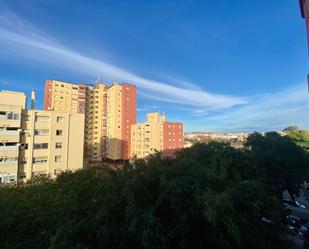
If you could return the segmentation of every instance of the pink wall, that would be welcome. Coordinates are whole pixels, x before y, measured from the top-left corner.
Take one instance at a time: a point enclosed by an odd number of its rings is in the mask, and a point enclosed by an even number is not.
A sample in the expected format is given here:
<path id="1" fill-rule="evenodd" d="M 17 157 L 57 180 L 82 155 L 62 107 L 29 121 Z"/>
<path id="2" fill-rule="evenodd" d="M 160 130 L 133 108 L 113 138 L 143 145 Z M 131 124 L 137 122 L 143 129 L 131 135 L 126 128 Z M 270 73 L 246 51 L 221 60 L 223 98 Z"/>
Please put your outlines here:
<path id="1" fill-rule="evenodd" d="M 134 85 L 128 84 L 122 84 L 122 117 L 121 144 L 121 154 L 122 160 L 127 160 L 130 158 L 131 150 L 131 126 L 132 124 L 136 124 L 136 88 Z"/>
<path id="2" fill-rule="evenodd" d="M 52 82 L 54 81 L 51 80 L 46 80 L 45 86 L 44 97 L 44 110 L 51 110 L 52 96 L 52 92 L 53 86 Z"/>
<path id="3" fill-rule="evenodd" d="M 163 155 L 166 156 L 171 156 L 175 153 L 174 152 L 184 147 L 183 125 L 183 123 L 179 122 L 163 122 Z"/>

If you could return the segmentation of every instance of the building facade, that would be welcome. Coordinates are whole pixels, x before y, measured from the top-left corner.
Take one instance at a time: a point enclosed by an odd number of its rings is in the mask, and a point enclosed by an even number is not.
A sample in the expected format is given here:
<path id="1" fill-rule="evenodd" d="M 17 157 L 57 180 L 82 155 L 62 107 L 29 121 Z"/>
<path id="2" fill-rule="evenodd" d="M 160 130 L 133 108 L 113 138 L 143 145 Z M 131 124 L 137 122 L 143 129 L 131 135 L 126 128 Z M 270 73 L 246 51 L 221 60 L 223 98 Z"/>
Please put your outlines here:
<path id="1" fill-rule="evenodd" d="M 50 111 L 36 110 L 24 110 L 22 114 L 22 132 L 19 157 L 20 159 L 19 170 L 18 174 L 21 180 L 24 179 L 29 179 L 33 176 L 40 175 L 49 175 L 53 177 L 68 169 L 72 171 L 83 168 L 84 130 L 84 114 Z"/>
<path id="2" fill-rule="evenodd" d="M 164 157 L 171 156 L 178 150 L 184 147 L 184 141 L 183 124 L 180 122 L 166 122 L 166 116 L 159 113 L 149 113 L 147 116 L 147 121 L 143 123 L 132 125 L 131 136 L 132 137 L 131 144 L 131 157 L 143 158 L 147 156 L 156 152 L 162 152 Z"/>
<path id="3" fill-rule="evenodd" d="M 93 163 L 102 161 L 102 159 L 106 158 L 106 147 L 107 125 L 107 89 L 108 87 L 102 84 L 98 84 L 94 87 L 89 86 L 87 89 L 85 119 L 86 117 L 85 130 L 85 158 L 87 162 Z"/>
<path id="4" fill-rule="evenodd" d="M 85 161 L 91 163 L 99 162 L 103 160 L 112 160 L 110 161 L 127 160 L 130 158 L 131 132 L 131 125 L 136 123 L 136 86 L 129 84 L 121 84 L 115 83 L 109 86 L 99 83 L 95 85 L 88 85 L 82 84 L 78 85 L 74 84 L 51 80 L 46 80 L 45 89 L 44 110 L 60 110 L 66 112 L 72 112 L 85 113 L 86 122 L 85 127 Z"/>
<path id="5" fill-rule="evenodd" d="M 53 80 L 47 80 L 45 85 L 44 100 L 44 110 L 51 111 L 73 112 L 74 113 L 85 113 L 86 99 L 86 84 L 73 84 L 65 82 Z"/>
<path id="6" fill-rule="evenodd" d="M 74 170 L 83 168 L 84 127 L 84 114 L 51 111 L 35 110 L 26 110 L 26 96 L 21 93 L 4 91 L 0 93 L 0 183 L 12 183 L 29 179 L 36 175 L 49 175 L 53 177 L 66 170 Z"/>
<path id="7" fill-rule="evenodd" d="M 20 153 L 19 149 L 21 138 L 22 116 L 22 112 L 26 107 L 26 97 L 24 94 L 20 93 L 6 91 L 2 91 L 0 94 L 0 184 L 7 183 L 12 183 L 16 182 L 18 178 L 19 164 Z"/>
<path id="8" fill-rule="evenodd" d="M 301 16 L 305 19 L 306 24 L 307 36 L 307 45 L 309 49 L 309 0 L 299 0 L 301 12 Z M 308 90 L 309 88 L 309 74 L 307 74 Z"/>
<path id="9" fill-rule="evenodd" d="M 300 3 L 301 15 L 305 20 L 306 24 L 307 32 L 307 36 L 308 46 L 309 48 L 309 1 L 307 0 L 299 0 Z"/>
<path id="10" fill-rule="evenodd" d="M 136 86 L 129 84 L 121 84 L 115 83 L 107 89 L 107 144 L 106 157 L 110 160 L 129 160 L 131 153 L 131 125 L 136 123 Z"/>

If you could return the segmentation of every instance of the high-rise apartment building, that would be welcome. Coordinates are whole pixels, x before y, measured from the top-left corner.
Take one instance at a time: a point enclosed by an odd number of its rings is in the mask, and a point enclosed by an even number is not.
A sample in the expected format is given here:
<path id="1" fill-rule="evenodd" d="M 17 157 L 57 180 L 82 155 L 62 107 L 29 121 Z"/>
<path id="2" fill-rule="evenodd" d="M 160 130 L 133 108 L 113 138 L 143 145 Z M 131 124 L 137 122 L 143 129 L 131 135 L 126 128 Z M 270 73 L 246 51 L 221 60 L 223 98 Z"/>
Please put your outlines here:
<path id="1" fill-rule="evenodd" d="M 86 118 L 85 131 L 85 159 L 90 162 L 97 162 L 101 161 L 106 158 L 106 147 L 107 125 L 107 89 L 108 87 L 102 84 L 98 84 L 94 87 L 88 85 L 87 92 L 87 96 L 85 118 Z"/>
<path id="2" fill-rule="evenodd" d="M 19 175 L 21 179 L 28 179 L 36 175 L 46 175 L 55 176 L 66 170 L 72 170 L 72 171 L 83 168 L 84 129 L 84 115 L 76 113 L 69 113 L 54 111 L 32 110 L 24 110 L 22 114 L 22 135 L 21 137 Z"/>
<path id="3" fill-rule="evenodd" d="M 74 113 L 85 113 L 86 99 L 86 84 L 73 84 L 65 82 L 53 80 L 47 80 L 45 85 L 44 104 L 44 110 L 51 111 L 73 112 Z"/>
<path id="4" fill-rule="evenodd" d="M 115 83 L 107 89 L 107 144 L 106 157 L 111 160 L 129 160 L 131 153 L 131 125 L 136 123 L 136 86 L 129 84 L 119 84 Z"/>
<path id="5" fill-rule="evenodd" d="M 54 111 L 30 110 L 26 110 L 26 96 L 22 93 L 4 91 L 0 93 L 0 183 L 11 183 L 28 179 L 36 175 L 49 175 L 53 177 L 63 171 L 81 169 L 83 165 L 84 129 L 84 114 L 70 113 Z"/>
<path id="6" fill-rule="evenodd" d="M 107 86 L 99 83 L 94 86 L 85 84 L 79 85 L 51 80 L 47 80 L 45 90 L 45 110 L 59 110 L 67 112 L 76 112 L 85 113 L 86 122 L 85 127 L 85 159 L 89 162 L 98 162 L 106 159 L 114 161 L 121 160 L 127 160 L 130 158 L 131 130 L 131 125 L 136 123 L 136 86 L 129 84 L 121 84 L 115 83 L 111 86 Z M 79 106 L 79 108 L 74 107 Z"/>
<path id="7" fill-rule="evenodd" d="M 156 152 L 162 152 L 164 156 L 171 156 L 178 150 L 184 147 L 183 123 L 179 122 L 166 122 L 166 116 L 159 113 L 149 113 L 147 116 L 147 122 L 138 124 L 132 125 L 131 136 L 131 156 L 135 156 L 139 158 L 143 158 L 147 156 Z"/>

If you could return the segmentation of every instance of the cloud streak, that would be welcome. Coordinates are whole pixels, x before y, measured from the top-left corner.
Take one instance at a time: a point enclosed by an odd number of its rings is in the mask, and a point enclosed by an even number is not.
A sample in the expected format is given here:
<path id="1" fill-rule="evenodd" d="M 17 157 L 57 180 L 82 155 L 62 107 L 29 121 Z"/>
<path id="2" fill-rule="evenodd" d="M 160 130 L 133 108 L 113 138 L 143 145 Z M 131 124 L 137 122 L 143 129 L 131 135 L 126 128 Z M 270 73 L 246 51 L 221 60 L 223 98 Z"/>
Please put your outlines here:
<path id="1" fill-rule="evenodd" d="M 184 87 L 175 86 L 171 84 L 146 78 L 111 64 L 103 60 L 94 59 L 70 49 L 51 37 L 51 36 L 37 29 L 30 23 L 18 16 L 10 10 L 2 8 L 0 11 L 0 37 L 1 51 L 15 57 L 24 57 L 29 60 L 32 60 L 80 73 L 94 77 L 98 75 L 102 75 L 111 79 L 133 83 L 143 91 L 144 95 L 150 98 L 172 103 L 188 105 L 194 107 L 200 107 L 209 110 L 220 110 L 247 103 L 244 97 L 230 96 L 210 93 L 206 91 Z"/>
<path id="2" fill-rule="evenodd" d="M 274 130 L 280 130 L 289 125 L 296 124 L 305 128 L 309 128 L 309 100 L 308 91 L 306 87 L 306 83 L 302 83 L 275 93 L 258 96 L 252 99 L 247 105 L 235 108 L 230 111 L 208 117 L 207 121 L 213 124 L 211 128 L 216 129 L 234 130 L 263 131 L 271 129 Z"/>
<path id="3" fill-rule="evenodd" d="M 95 77 L 101 75 L 112 80 L 128 82 L 137 85 L 139 96 L 161 102 L 168 102 L 174 104 L 165 106 L 160 103 L 161 109 L 175 109 L 178 113 L 182 113 L 186 116 L 188 126 L 203 130 L 203 124 L 210 130 L 228 130 L 251 131 L 276 130 L 281 129 L 291 124 L 296 124 L 309 129 L 309 100 L 305 82 L 278 92 L 245 98 L 241 97 L 210 93 L 201 89 L 196 84 L 174 78 L 167 78 L 166 82 L 149 79 L 119 67 L 104 60 L 96 59 L 80 53 L 69 48 L 53 38 L 50 34 L 38 29 L 28 21 L 18 16 L 13 12 L 0 6 L 0 54 L 14 58 L 37 62 L 59 68 L 79 74 Z M 155 106 L 145 106 L 137 110 L 141 112 L 159 109 Z M 4 87 L 5 83 L 0 83 Z"/>

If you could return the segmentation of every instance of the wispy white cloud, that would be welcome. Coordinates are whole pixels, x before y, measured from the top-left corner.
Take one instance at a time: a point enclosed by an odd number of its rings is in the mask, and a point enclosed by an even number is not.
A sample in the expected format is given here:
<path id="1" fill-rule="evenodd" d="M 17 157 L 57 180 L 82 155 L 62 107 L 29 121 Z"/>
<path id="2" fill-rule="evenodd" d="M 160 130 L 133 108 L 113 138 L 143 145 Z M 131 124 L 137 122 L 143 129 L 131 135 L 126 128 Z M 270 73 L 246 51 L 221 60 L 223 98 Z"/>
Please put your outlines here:
<path id="1" fill-rule="evenodd" d="M 0 12 L 0 36 L 1 52 L 18 58 L 23 57 L 29 60 L 38 61 L 42 63 L 94 77 L 98 75 L 104 75 L 105 78 L 128 82 L 135 84 L 142 90 L 146 97 L 162 101 L 188 105 L 194 107 L 198 107 L 213 110 L 230 108 L 237 105 L 241 105 L 246 103 L 245 99 L 241 97 L 209 93 L 209 92 L 188 87 L 181 87 L 168 83 L 145 78 L 139 75 L 111 64 L 105 61 L 88 57 L 65 46 L 46 33 L 39 30 L 30 23 L 9 10 L 1 7 Z"/>
<path id="2" fill-rule="evenodd" d="M 140 112 L 150 112 L 148 111 L 156 112 L 160 112 L 161 108 L 160 106 L 156 105 L 144 105 L 143 107 L 139 108 L 137 108 L 137 111 Z"/>
<path id="3" fill-rule="evenodd" d="M 48 33 L 38 29 L 33 25 L 13 12 L 2 7 L 0 11 L 0 55 L 7 55 L 18 59 L 23 58 L 29 61 L 38 62 L 70 71 L 79 74 L 88 75 L 94 77 L 101 75 L 111 80 L 130 82 L 137 85 L 139 95 L 145 98 L 172 103 L 168 108 L 177 110 L 181 113 L 185 113 L 184 119 L 187 119 L 188 128 L 216 130 L 267 130 L 271 129 L 276 130 L 281 129 L 291 124 L 297 124 L 303 127 L 309 128 L 309 98 L 305 83 L 294 86 L 276 93 L 271 93 L 247 98 L 210 93 L 203 90 L 196 84 L 186 80 L 180 80 L 176 78 L 167 78 L 167 82 L 152 80 L 116 66 L 106 61 L 89 57 L 71 49 L 55 39 Z M 155 106 L 143 106 L 137 111 L 163 111 L 167 106 L 157 102 Z M 2 87 L 12 83 L 1 82 Z"/>
<path id="4" fill-rule="evenodd" d="M 266 94 L 252 98 L 250 102 L 246 106 L 237 107 L 232 110 L 215 115 L 206 118 L 208 124 L 212 124 L 211 129 L 238 130 L 260 131 L 265 130 L 279 130 L 289 125 L 294 124 L 300 125 L 302 127 L 309 128 L 309 98 L 308 91 L 306 87 L 306 83 L 302 83 L 288 88 L 276 93 Z"/>

